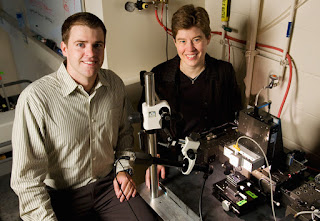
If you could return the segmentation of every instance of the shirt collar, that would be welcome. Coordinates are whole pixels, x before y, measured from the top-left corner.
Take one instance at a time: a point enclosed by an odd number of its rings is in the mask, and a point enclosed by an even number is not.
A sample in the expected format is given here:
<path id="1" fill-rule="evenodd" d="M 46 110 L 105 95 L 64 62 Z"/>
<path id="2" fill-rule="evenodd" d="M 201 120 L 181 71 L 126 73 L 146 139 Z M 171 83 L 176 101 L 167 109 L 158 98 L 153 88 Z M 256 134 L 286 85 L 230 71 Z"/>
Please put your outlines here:
<path id="1" fill-rule="evenodd" d="M 97 89 L 102 86 L 106 86 L 106 87 L 110 86 L 110 84 L 107 80 L 107 76 L 106 76 L 108 72 L 109 71 L 103 70 L 105 69 L 100 69 L 100 71 L 98 73 L 98 81 L 96 85 L 96 89 Z"/>
<path id="2" fill-rule="evenodd" d="M 60 66 L 57 72 L 57 77 L 61 83 L 61 88 L 62 94 L 64 97 L 70 94 L 76 89 L 78 85 L 72 78 L 68 72 L 67 72 L 65 64 L 66 64 L 66 61 L 64 61 Z"/>
<path id="3" fill-rule="evenodd" d="M 61 88 L 62 94 L 64 97 L 72 93 L 78 86 L 78 85 L 66 70 L 66 61 L 64 61 L 60 66 L 57 72 L 57 76 L 59 80 L 61 83 Z M 96 90 L 102 86 L 109 86 L 109 84 L 103 75 L 102 70 L 100 69 L 97 80 L 98 80 L 94 87 L 95 87 L 94 90 Z"/>

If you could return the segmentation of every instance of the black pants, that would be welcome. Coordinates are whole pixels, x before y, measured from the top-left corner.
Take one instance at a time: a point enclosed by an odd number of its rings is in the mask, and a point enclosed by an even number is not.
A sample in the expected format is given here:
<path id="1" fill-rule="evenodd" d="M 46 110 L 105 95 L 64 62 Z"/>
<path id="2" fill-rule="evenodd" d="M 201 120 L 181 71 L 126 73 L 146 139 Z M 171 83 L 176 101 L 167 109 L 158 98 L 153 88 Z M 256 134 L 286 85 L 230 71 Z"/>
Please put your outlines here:
<path id="1" fill-rule="evenodd" d="M 114 177 L 112 171 L 108 176 L 96 182 L 74 190 L 54 190 L 50 188 L 48 190 L 50 196 L 53 209 L 59 221 L 95 221 L 123 221 L 146 221 L 157 220 L 155 214 L 149 206 L 144 201 L 138 193 L 135 197 L 131 197 L 129 201 L 125 201 L 121 202 L 116 196 L 114 191 L 113 182 Z"/>

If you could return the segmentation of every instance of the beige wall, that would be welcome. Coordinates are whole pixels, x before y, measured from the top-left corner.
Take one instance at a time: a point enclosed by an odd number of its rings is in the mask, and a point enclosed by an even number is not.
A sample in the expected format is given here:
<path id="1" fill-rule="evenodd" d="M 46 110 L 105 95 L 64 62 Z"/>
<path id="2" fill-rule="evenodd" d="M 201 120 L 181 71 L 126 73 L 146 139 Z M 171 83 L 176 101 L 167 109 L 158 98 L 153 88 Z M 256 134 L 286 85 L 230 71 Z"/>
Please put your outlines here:
<path id="1" fill-rule="evenodd" d="M 101 2 L 102 4 L 104 22 L 107 28 L 107 59 L 108 67 L 114 71 L 123 79 L 125 84 L 128 85 L 128 91 L 129 97 L 135 108 L 137 105 L 138 99 L 141 94 L 141 87 L 139 81 L 139 75 L 142 70 L 150 71 L 156 65 L 166 60 L 166 33 L 156 20 L 154 6 L 150 5 L 148 9 L 140 11 L 136 10 L 132 12 L 126 11 L 124 6 L 127 0 L 116 0 L 106 1 L 96 0 L 92 1 L 86 0 L 85 5 L 87 11 L 97 14 L 101 14 Z M 172 26 L 170 20 L 173 14 L 178 8 L 184 4 L 195 2 L 191 0 L 177 0 L 169 7 L 168 14 L 168 27 Z M 176 52 L 171 35 L 168 39 L 169 50 L 168 51 L 169 59 L 176 55 Z M 204 0 L 199 0 L 196 4 L 200 6 L 204 6 Z M 160 15 L 160 7 L 159 9 L 159 17 Z M 165 11 L 163 16 L 165 17 Z"/>
<path id="2" fill-rule="evenodd" d="M 320 15 L 316 10 L 320 7 L 320 1 L 308 1 L 297 10 L 290 52 L 295 64 L 291 88 L 281 116 L 283 129 L 284 145 L 289 148 L 300 149 L 319 155 L 320 149 L 320 101 L 319 97 L 320 91 L 320 64 L 317 53 L 320 49 L 318 23 Z M 107 38 L 107 51 L 105 64 L 120 76 L 128 86 L 128 93 L 134 105 L 140 95 L 139 74 L 141 70 L 150 71 L 152 67 L 166 60 L 166 36 L 164 31 L 158 24 L 155 18 L 153 6 L 140 12 L 136 10 L 130 13 L 124 10 L 124 6 L 127 0 L 86 0 L 85 3 L 87 11 L 93 12 L 103 19 L 108 29 Z M 21 53 L 16 55 L 15 51 L 32 51 L 39 55 L 35 59 L 41 68 L 40 72 L 49 69 L 48 65 L 55 66 L 50 64 L 50 59 L 43 59 L 42 49 L 36 49 L 32 44 L 25 46 L 21 43 L 19 35 L 12 34 L 19 37 L 10 38 L 12 53 L 9 47 L 2 47 L 8 40 L 0 30 L 1 38 L 5 40 L 1 43 L 1 48 L 13 55 L 15 61 L 7 62 L 13 64 L 10 72 L 14 72 L 14 62 L 17 73 L 25 71 L 35 78 L 39 77 L 37 72 L 33 73 L 28 65 L 33 60 L 27 56 L 25 60 Z M 243 40 L 247 39 L 247 27 L 251 1 L 247 0 L 232 1 L 231 7 L 230 26 L 236 30 L 229 35 Z M 270 73 L 279 73 L 279 62 L 262 57 L 255 57 L 253 81 L 251 94 L 255 95 L 259 89 L 268 84 L 268 77 Z M 171 18 L 174 11 L 183 4 L 193 3 L 206 8 L 210 16 L 212 31 L 221 31 L 220 13 L 221 1 L 203 0 L 178 0 L 169 2 L 169 28 Z M 260 29 L 274 20 L 290 6 L 291 1 L 267 0 L 262 2 L 259 25 Z M 258 34 L 257 42 L 263 43 L 282 48 L 284 47 L 287 24 L 287 17 L 263 33 Z M 271 113 L 277 115 L 287 85 L 289 73 L 287 69 L 282 85 L 269 91 L 263 91 L 261 95 L 261 101 L 272 100 Z M 243 80 L 245 73 L 245 51 L 241 49 L 243 45 L 230 41 L 232 46 L 230 60 L 236 71 L 238 79 Z M 220 36 L 214 35 L 208 49 L 209 54 L 217 58 L 221 58 Z M 173 57 L 176 53 L 171 37 L 169 35 L 169 58 Z M 276 59 L 280 58 L 275 51 L 266 55 Z M 228 48 L 224 57 L 228 60 Z M 3 6 L 7 1 L 1 1 Z M 10 56 L 4 58 L 11 60 Z M 19 58 L 19 63 L 15 62 Z"/>
<path id="3" fill-rule="evenodd" d="M 108 30 L 107 39 L 108 63 L 110 68 L 123 77 L 126 82 L 136 82 L 139 78 L 139 72 L 142 70 L 150 71 L 154 66 L 166 60 L 166 36 L 165 32 L 156 21 L 153 5 L 148 8 L 148 9 L 140 11 L 128 12 L 123 8 L 127 0 L 114 0 L 112 1 L 103 1 L 103 9 L 105 21 Z M 194 1 L 176 0 L 169 9 L 169 17 L 171 18 L 172 13 L 183 4 Z M 169 58 L 173 57 L 176 53 L 171 37 L 169 35 Z M 204 0 L 201 1 L 197 1 L 197 4 L 204 5 Z"/>
<path id="4" fill-rule="evenodd" d="M 315 154 L 320 158 L 320 86 L 320 64 L 317 54 L 320 49 L 320 45 L 318 38 L 320 32 L 318 28 L 319 24 L 320 14 L 316 11 L 320 6 L 320 1 L 308 1 L 303 5 L 297 9 L 291 43 L 289 52 L 294 62 L 292 84 L 285 104 L 281 116 L 283 133 L 284 145 L 289 148 L 294 149 L 301 149 L 307 152 Z M 281 48 L 285 48 L 285 42 L 287 27 L 288 17 L 277 23 L 265 32 L 261 32 L 262 28 L 267 26 L 289 8 L 292 1 L 285 1 L 270 0 L 266 1 L 262 1 L 257 42 Z M 279 74 L 280 66 L 278 61 L 259 56 L 255 58 L 253 78 L 251 94 L 255 95 L 262 87 L 267 85 L 269 80 L 268 76 L 272 73 Z M 239 1 L 231 1 L 231 13 L 229 25 L 237 30 L 237 33 L 232 33 L 229 35 L 246 41 L 247 26 L 251 0 L 241 0 Z M 289 71 L 287 67 L 283 83 L 279 86 L 271 90 L 262 92 L 260 102 L 272 100 L 271 113 L 277 115 L 287 86 L 289 75 Z M 211 28 L 215 31 L 221 31 L 220 12 L 220 7 L 221 1 L 208 1 L 206 3 L 206 8 L 209 12 L 212 24 Z M 238 77 L 241 78 L 245 75 L 245 60 L 244 51 L 237 48 L 231 47 L 231 60 L 237 72 Z M 209 53 L 218 58 L 220 57 L 221 49 L 219 42 L 220 36 L 214 36 Z M 277 60 L 282 57 L 272 54 L 274 53 L 279 54 L 274 49 L 265 55 Z M 240 45 L 231 41 L 231 44 L 239 47 Z M 225 57 L 228 58 L 228 50 Z M 311 14 L 313 19 L 309 19 Z"/>
<path id="5" fill-rule="evenodd" d="M 282 118 L 285 143 L 287 147 L 302 149 L 316 153 L 320 156 L 320 95 L 320 65 L 317 53 L 320 49 L 320 44 L 317 37 L 320 33 L 319 29 L 313 27 L 319 27 L 320 14 L 316 10 L 320 8 L 320 1 L 309 1 L 297 10 L 291 43 L 290 54 L 294 61 L 293 75 L 291 88 L 285 105 L 283 111 Z M 287 24 L 286 20 L 258 36 L 258 41 L 280 47 L 284 47 L 285 36 Z M 277 72 L 279 69 L 279 65 L 276 61 L 267 63 L 260 58 L 254 66 L 260 67 L 258 72 L 257 68 L 254 74 L 254 87 L 252 92 L 256 93 L 261 83 L 266 81 L 265 78 L 270 72 Z M 265 1 L 262 16 L 262 26 L 266 25 L 273 18 L 290 6 L 291 1 L 281 1 L 280 6 L 277 10 L 272 9 L 272 5 L 279 4 L 279 1 Z M 283 85 L 273 90 L 268 94 L 264 93 L 264 98 L 273 100 L 273 108 L 272 113 L 277 113 L 288 82 L 289 72 L 287 68 L 284 79 Z M 307 19 L 311 14 L 313 19 Z"/>
<path id="6" fill-rule="evenodd" d="M 93 13 L 97 16 L 103 21 L 105 20 L 104 17 L 102 1 L 100 0 L 82 0 L 83 11 L 85 11 Z M 102 67 L 108 69 L 108 63 L 107 50 L 105 50 L 104 62 Z"/>

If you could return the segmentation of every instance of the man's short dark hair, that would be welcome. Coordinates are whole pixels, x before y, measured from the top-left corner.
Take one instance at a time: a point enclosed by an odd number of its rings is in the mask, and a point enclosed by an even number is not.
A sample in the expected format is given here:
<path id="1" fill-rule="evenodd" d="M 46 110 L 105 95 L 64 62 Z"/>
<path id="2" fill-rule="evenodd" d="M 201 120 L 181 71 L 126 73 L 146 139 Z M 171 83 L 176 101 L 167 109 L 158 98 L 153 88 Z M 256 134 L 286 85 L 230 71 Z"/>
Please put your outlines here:
<path id="1" fill-rule="evenodd" d="M 66 44 L 67 44 L 69 39 L 70 33 L 71 28 L 76 25 L 82 25 L 87 26 L 90 28 L 101 28 L 104 34 L 104 40 L 106 37 L 106 29 L 104 24 L 98 17 L 91 13 L 85 12 L 78 12 L 80 13 L 76 13 L 68 17 L 64 22 L 61 29 L 62 37 L 62 41 Z"/>
<path id="2" fill-rule="evenodd" d="M 175 40 L 178 31 L 182 29 L 189 29 L 193 27 L 199 27 L 208 39 L 211 34 L 210 24 L 210 20 L 207 12 L 204 8 L 200 7 L 193 7 L 195 6 L 191 4 L 189 5 L 185 5 L 181 7 L 173 14 L 172 21 L 172 33 Z"/>

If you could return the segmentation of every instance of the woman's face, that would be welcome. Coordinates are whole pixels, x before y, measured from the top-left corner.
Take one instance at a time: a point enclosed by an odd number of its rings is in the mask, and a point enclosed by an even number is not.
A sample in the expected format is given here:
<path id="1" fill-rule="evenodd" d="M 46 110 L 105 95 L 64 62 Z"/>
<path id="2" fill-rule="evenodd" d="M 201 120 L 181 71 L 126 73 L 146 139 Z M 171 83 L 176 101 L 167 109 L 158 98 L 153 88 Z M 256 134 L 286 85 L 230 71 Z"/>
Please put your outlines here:
<path id="1" fill-rule="evenodd" d="M 195 68 L 204 66 L 205 62 L 205 56 L 209 42 L 210 42 L 211 36 L 208 37 L 210 38 L 206 38 L 205 35 L 200 28 L 193 26 L 195 27 L 193 27 L 189 29 L 182 29 L 178 31 L 175 39 L 174 42 L 177 49 L 178 54 L 181 60 L 180 65 L 184 65 L 182 66 L 190 68 Z"/>

